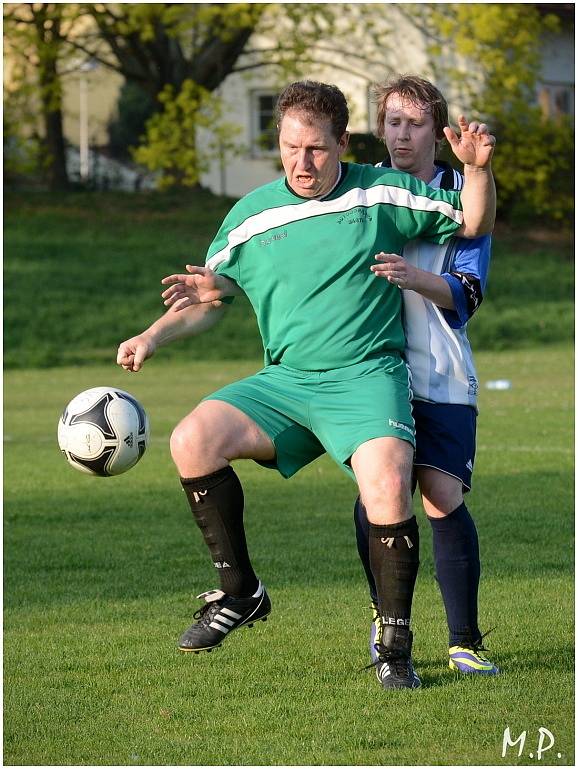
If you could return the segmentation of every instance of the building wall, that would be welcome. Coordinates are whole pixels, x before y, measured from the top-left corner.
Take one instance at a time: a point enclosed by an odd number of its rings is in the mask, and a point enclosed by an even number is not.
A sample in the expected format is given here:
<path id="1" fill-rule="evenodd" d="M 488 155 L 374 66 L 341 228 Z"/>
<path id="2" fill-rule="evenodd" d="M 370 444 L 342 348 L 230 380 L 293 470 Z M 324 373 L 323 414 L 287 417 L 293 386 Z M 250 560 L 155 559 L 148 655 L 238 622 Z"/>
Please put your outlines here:
<path id="1" fill-rule="evenodd" d="M 382 81 L 394 72 L 415 72 L 431 77 L 424 42 L 417 30 L 408 23 L 395 4 L 375 4 L 375 16 L 372 32 L 383 40 L 383 57 L 370 66 L 349 56 L 325 55 L 325 62 L 304 73 L 305 77 L 335 84 L 342 89 L 348 100 L 351 112 L 350 131 L 363 133 L 373 130 L 374 110 L 369 97 L 370 82 Z M 252 96 L 255 91 L 269 90 L 278 92 L 284 83 L 280 83 L 268 69 L 264 68 L 229 76 L 218 91 L 227 107 L 226 121 L 240 127 L 239 142 L 244 148 L 239 152 L 211 161 L 209 170 L 202 176 L 202 183 L 216 193 L 236 197 L 281 175 L 276 149 L 268 155 L 255 150 L 252 108 Z M 110 70 L 100 66 L 83 74 L 77 70 L 66 77 L 64 92 L 64 128 L 66 137 L 74 146 L 79 144 L 80 78 L 85 77 L 87 88 L 88 128 L 90 146 L 103 145 L 108 141 L 106 126 L 115 113 L 122 77 Z M 567 24 L 559 34 L 547 36 L 544 41 L 542 76 L 545 87 L 539 94 L 540 105 L 552 112 L 561 98 L 567 100 L 568 94 L 560 96 L 560 87 L 569 90 L 572 114 L 574 110 L 574 34 Z M 436 81 L 448 98 L 451 116 L 454 120 L 463 107 L 447 83 L 439 76 Z M 437 62 L 438 71 L 442 73 L 456 64 L 452 50 L 443 52 Z M 267 40 L 255 40 L 256 44 L 266 46 Z M 345 72 L 342 66 L 350 67 L 354 72 Z M 344 44 L 340 42 L 334 46 L 337 51 Z"/>
<path id="2" fill-rule="evenodd" d="M 320 63 L 303 74 L 302 79 L 312 79 L 337 85 L 347 98 L 350 111 L 349 131 L 356 133 L 372 132 L 374 125 L 374 108 L 370 98 L 371 83 L 382 81 L 395 72 L 411 71 L 429 75 L 424 42 L 419 33 L 399 12 L 396 5 L 376 4 L 372 31 L 384 41 L 384 55 L 372 66 L 351 56 L 319 53 Z M 220 93 L 228 108 L 227 120 L 241 126 L 240 142 L 244 145 L 244 150 L 236 156 L 230 156 L 219 162 L 213 162 L 209 171 L 202 176 L 202 183 L 216 193 L 239 197 L 257 186 L 273 180 L 282 174 L 276 149 L 268 158 L 254 150 L 253 122 L 251 111 L 251 94 L 258 90 L 279 91 L 285 83 L 281 83 L 265 68 L 246 74 L 234 74 L 228 77 L 221 87 Z M 345 33 L 341 41 L 324 40 L 325 45 L 339 51 L 347 38 Z M 270 41 L 260 39 L 255 41 L 256 46 L 267 47 Z"/>
<path id="3" fill-rule="evenodd" d="M 90 145 L 102 146 L 108 143 L 107 125 L 115 113 L 119 94 L 123 81 L 123 77 L 109 68 L 100 65 L 84 73 L 79 69 L 67 75 L 64 81 L 63 96 L 64 134 L 68 141 L 78 147 L 80 139 L 80 100 L 81 80 L 84 79 L 86 86 L 86 100 L 88 116 L 88 135 Z"/>

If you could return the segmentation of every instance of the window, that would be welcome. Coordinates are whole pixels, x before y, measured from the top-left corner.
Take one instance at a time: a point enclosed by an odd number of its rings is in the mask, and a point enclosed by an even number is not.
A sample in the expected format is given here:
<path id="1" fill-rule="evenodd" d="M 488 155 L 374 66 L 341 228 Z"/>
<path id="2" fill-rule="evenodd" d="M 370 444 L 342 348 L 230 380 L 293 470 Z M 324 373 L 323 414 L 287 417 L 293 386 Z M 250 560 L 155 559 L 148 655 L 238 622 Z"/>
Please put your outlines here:
<path id="1" fill-rule="evenodd" d="M 567 115 L 574 114 L 574 86 L 567 84 L 548 82 L 539 85 L 538 97 L 538 101 L 545 116 L 553 118 L 563 115 Z"/>
<path id="2" fill-rule="evenodd" d="M 275 107 L 278 96 L 278 92 L 268 91 L 253 91 L 251 95 L 251 144 L 253 156 L 257 157 L 277 154 L 277 131 L 275 123 Z"/>

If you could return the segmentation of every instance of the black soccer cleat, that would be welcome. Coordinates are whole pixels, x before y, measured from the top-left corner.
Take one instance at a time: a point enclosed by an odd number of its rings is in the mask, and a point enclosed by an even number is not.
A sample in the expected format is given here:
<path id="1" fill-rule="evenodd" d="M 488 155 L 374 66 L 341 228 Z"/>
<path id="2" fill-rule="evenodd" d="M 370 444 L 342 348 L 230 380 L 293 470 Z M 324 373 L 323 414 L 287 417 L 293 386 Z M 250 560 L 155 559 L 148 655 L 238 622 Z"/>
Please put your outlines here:
<path id="1" fill-rule="evenodd" d="M 205 599 L 205 603 L 193 616 L 198 620 L 185 631 L 179 641 L 179 650 L 186 652 L 192 652 L 209 651 L 220 646 L 224 638 L 232 631 L 244 625 L 250 627 L 258 620 L 265 621 L 271 610 L 270 600 L 263 586 L 260 582 L 256 595 L 246 598 L 235 598 L 226 594 L 220 590 L 210 590 L 196 597 Z"/>
<path id="2" fill-rule="evenodd" d="M 411 654 L 413 635 L 408 628 L 390 625 L 382 625 L 381 638 L 374 643 L 377 659 L 368 667 L 374 667 L 378 680 L 385 689 L 420 688 L 421 682 L 413 667 Z"/>

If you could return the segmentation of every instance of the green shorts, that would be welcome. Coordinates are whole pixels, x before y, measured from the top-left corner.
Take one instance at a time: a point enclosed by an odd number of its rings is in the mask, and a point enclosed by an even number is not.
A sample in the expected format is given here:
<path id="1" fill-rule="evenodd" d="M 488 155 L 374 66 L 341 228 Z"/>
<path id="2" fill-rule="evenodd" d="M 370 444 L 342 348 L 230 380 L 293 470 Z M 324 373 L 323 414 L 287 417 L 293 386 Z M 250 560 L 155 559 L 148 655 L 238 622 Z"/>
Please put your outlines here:
<path id="1" fill-rule="evenodd" d="M 415 429 L 411 411 L 408 370 L 404 361 L 399 356 L 387 355 L 342 368 L 325 371 L 305 371 L 293 369 L 282 364 L 269 365 L 256 374 L 227 386 L 208 396 L 204 400 L 219 400 L 229 403 L 243 412 L 262 428 L 275 445 L 276 457 L 272 462 L 259 462 L 265 466 L 274 468 L 287 478 L 324 453 L 328 453 L 351 476 L 350 458 L 359 446 L 369 440 L 381 437 L 397 437 L 415 445 Z"/>

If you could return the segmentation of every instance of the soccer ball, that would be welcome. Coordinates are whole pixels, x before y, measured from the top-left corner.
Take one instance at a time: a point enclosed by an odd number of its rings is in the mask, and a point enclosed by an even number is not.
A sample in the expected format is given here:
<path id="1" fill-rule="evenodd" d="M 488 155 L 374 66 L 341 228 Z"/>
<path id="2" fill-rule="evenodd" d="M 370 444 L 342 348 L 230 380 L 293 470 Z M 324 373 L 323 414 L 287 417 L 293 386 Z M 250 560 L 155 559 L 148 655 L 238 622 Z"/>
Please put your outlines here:
<path id="1" fill-rule="evenodd" d="M 140 403 L 130 394 L 117 388 L 105 387 L 95 387 L 82 392 L 72 399 L 62 414 L 58 426 L 58 445 L 71 466 L 82 472 L 103 477 L 122 474 L 138 462 L 146 449 L 149 439 L 149 425 L 147 415 Z"/>

